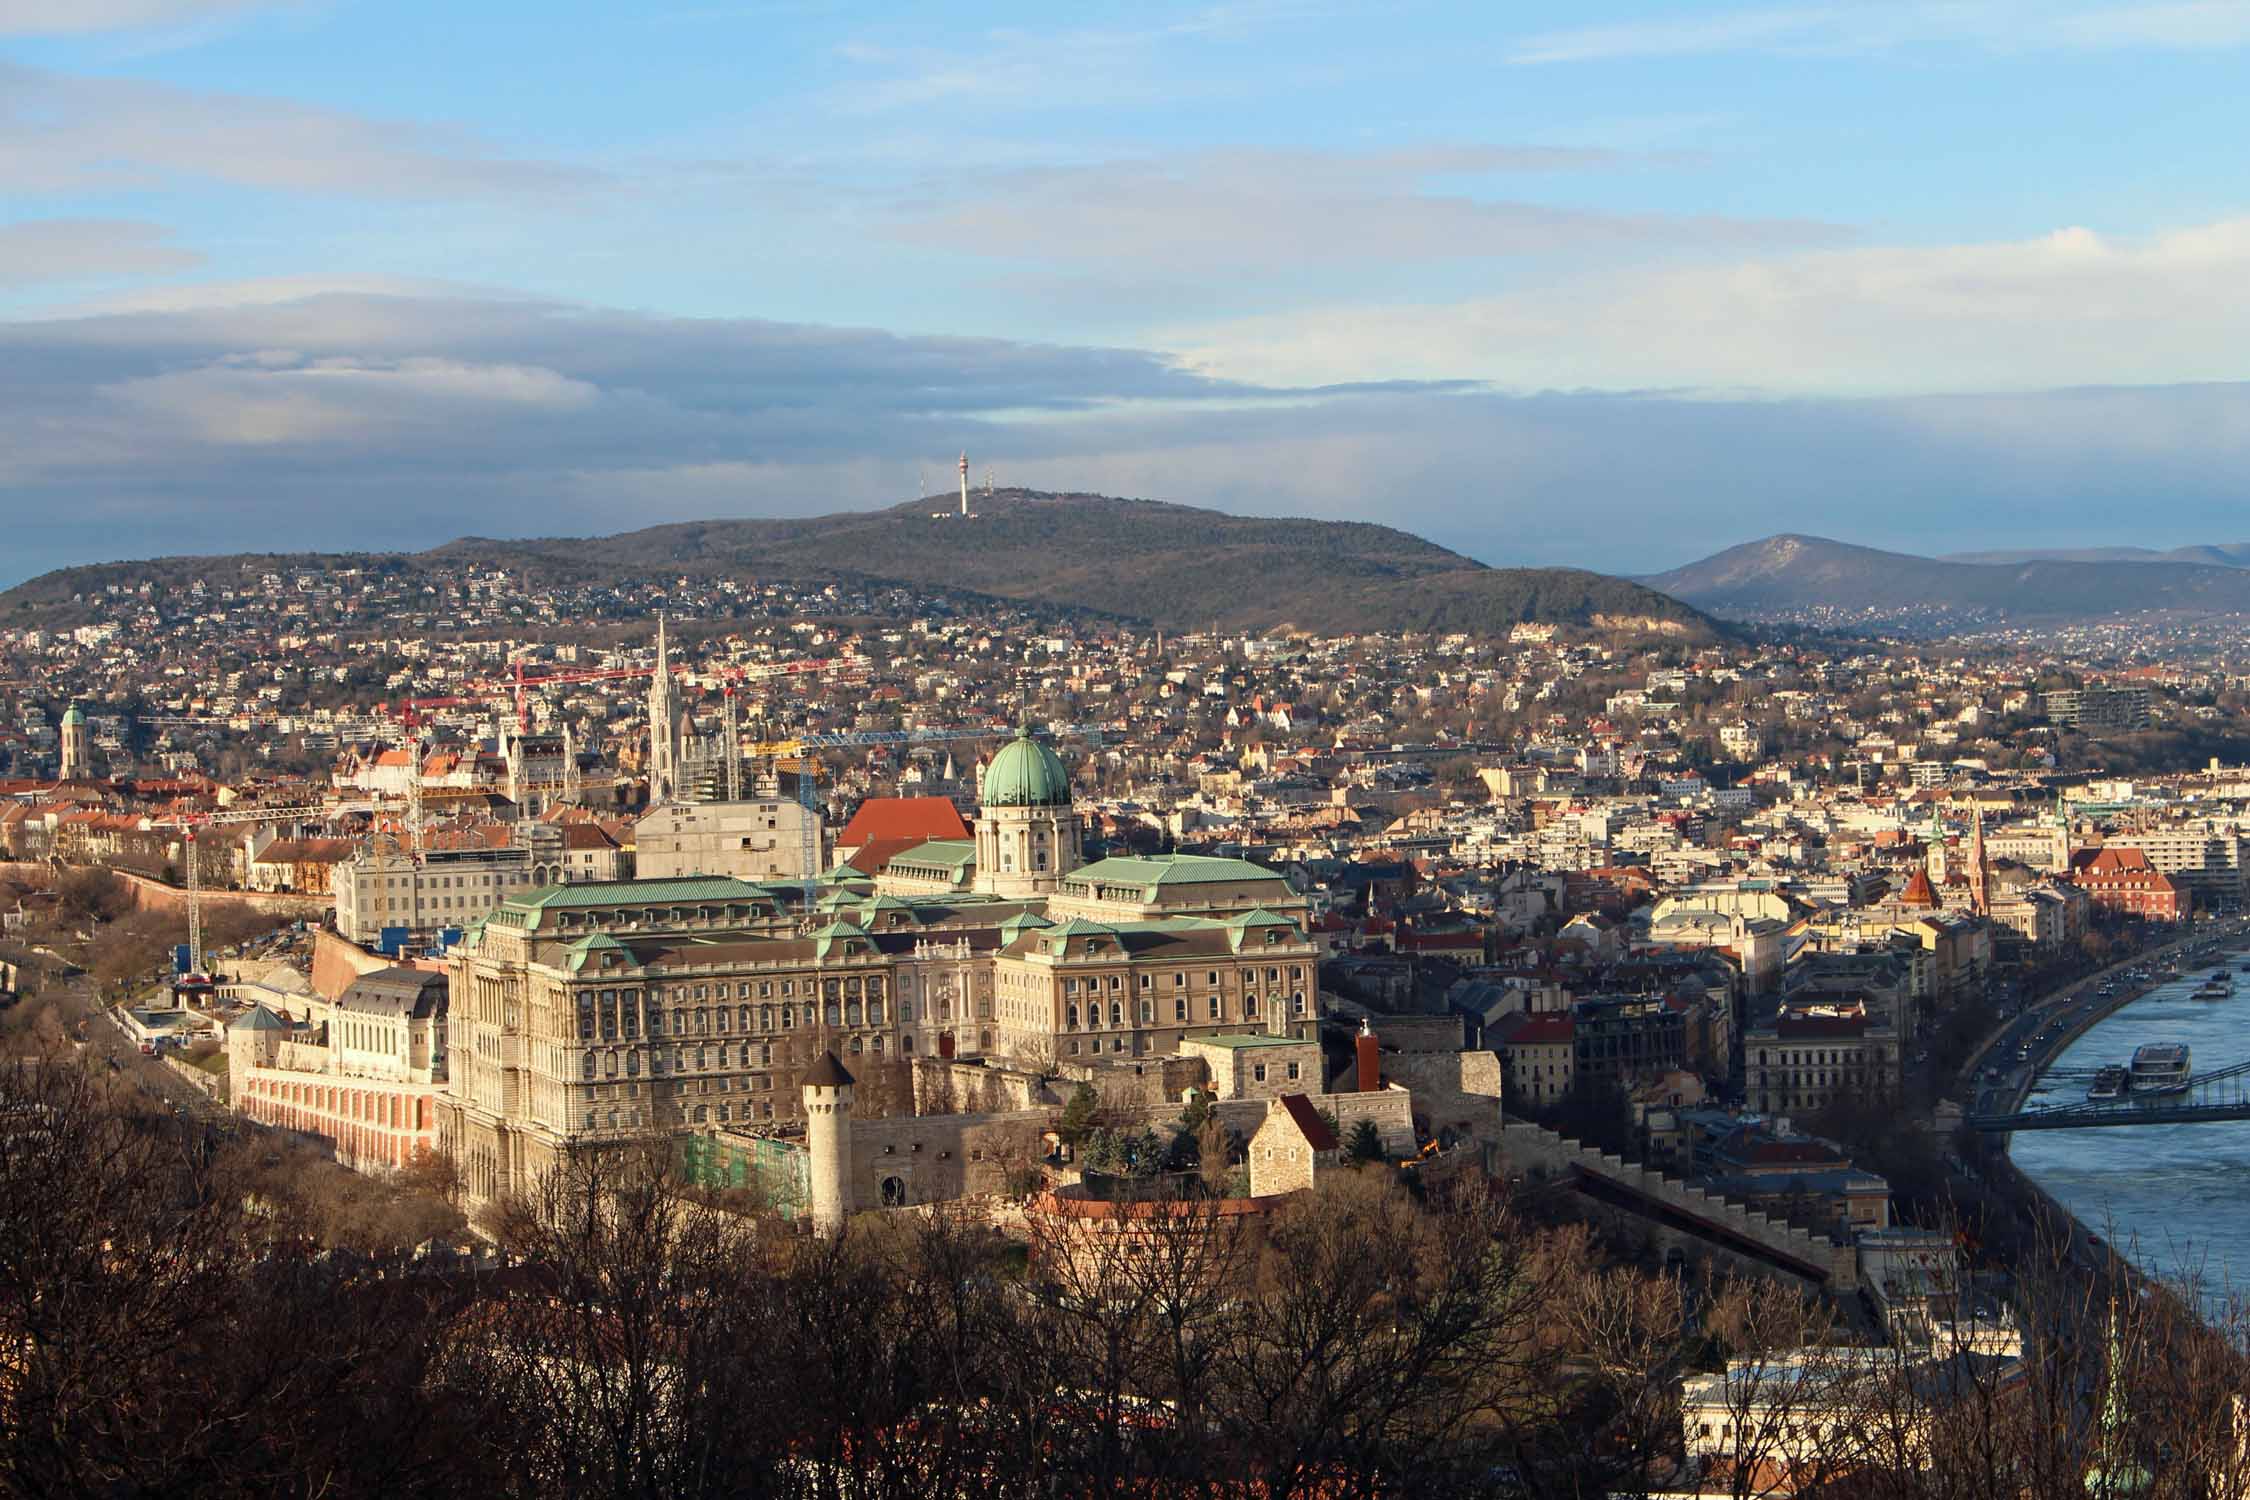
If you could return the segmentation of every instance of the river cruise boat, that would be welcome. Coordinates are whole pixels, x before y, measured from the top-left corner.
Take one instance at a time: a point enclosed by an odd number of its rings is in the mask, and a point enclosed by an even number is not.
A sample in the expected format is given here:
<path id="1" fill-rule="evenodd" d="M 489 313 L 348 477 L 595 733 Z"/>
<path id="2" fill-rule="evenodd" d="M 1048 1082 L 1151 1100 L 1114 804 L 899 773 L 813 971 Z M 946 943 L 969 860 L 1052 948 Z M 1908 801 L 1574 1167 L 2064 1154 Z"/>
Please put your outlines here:
<path id="1" fill-rule="evenodd" d="M 2212 974 L 2194 993 L 2193 998 L 2198 1000 L 2213 1001 L 2230 998 L 2233 992 L 2233 977 L 2229 971 L 2222 969 Z"/>
<path id="2" fill-rule="evenodd" d="M 2188 1089 L 2190 1077 L 2190 1049 L 2187 1044 L 2174 1042 L 2152 1042 L 2137 1047 L 2131 1062 L 2129 1088 L 2134 1095 L 2162 1095 L 2183 1093 Z"/>
<path id="3" fill-rule="evenodd" d="M 2094 1102 L 2114 1101 L 2127 1095 L 2128 1071 L 2124 1065 L 2110 1064 L 2099 1068 L 2087 1094 L 2088 1100 Z"/>

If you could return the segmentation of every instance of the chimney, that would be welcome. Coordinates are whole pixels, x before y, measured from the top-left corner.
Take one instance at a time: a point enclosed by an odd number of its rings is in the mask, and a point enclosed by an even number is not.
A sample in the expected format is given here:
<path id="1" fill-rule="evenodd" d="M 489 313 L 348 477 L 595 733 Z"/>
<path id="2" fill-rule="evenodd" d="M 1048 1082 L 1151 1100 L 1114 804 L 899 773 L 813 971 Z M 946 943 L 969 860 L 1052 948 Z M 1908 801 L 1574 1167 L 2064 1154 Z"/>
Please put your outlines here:
<path id="1" fill-rule="evenodd" d="M 1355 1040 L 1357 1071 L 1356 1092 L 1373 1092 L 1380 1089 L 1379 1043 L 1368 1021 L 1363 1018 L 1360 1031 Z"/>

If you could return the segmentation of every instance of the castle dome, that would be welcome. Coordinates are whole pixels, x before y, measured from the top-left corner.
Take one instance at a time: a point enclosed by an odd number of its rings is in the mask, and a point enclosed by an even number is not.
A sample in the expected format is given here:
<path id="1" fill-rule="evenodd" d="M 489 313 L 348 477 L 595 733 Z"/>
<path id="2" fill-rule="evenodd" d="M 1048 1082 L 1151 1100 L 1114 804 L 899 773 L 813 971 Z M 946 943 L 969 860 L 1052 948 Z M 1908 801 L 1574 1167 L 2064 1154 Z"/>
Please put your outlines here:
<path id="1" fill-rule="evenodd" d="M 1073 802 L 1069 775 L 1055 751 L 1031 737 L 1027 727 L 995 755 L 985 774 L 980 801 L 985 807 L 1067 807 Z"/>

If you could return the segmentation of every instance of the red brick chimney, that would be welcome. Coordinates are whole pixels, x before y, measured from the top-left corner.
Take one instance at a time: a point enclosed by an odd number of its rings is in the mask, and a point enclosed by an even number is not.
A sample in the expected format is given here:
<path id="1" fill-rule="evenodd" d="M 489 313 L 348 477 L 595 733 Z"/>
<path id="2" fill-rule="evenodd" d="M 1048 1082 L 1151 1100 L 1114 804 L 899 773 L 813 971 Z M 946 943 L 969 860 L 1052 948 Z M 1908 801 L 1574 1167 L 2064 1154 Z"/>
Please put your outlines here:
<path id="1" fill-rule="evenodd" d="M 1372 1092 L 1380 1089 L 1379 1041 L 1364 1018 L 1355 1042 L 1357 1071 L 1356 1088 L 1357 1092 Z"/>

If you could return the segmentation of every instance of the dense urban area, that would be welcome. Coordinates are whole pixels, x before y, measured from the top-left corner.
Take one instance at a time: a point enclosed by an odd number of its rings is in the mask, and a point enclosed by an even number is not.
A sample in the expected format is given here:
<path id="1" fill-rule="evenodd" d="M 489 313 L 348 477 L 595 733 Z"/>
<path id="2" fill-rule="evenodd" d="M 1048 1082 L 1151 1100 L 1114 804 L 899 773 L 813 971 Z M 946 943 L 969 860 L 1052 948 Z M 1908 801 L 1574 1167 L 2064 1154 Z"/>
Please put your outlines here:
<path id="1" fill-rule="evenodd" d="M 555 584 L 494 565 L 263 561 L 222 574 L 149 565 L 0 616 L 0 968 L 11 1069 L 0 1109 L 0 1193 L 13 1205 L 0 1270 L 0 1487 L 36 1494 L 2241 1496 L 2250 1484 L 2242 1324 L 2224 1290 L 2149 1276 L 2010 1165 L 2010 1132 L 2037 1127 L 2039 1074 L 2073 1037 L 2164 976 L 2227 963 L 2250 879 L 2250 669 L 2235 634 L 2154 619 L 2034 633 L 1849 635 L 1845 619 L 1698 632 L 1529 621 L 1488 633 L 1173 632 L 1086 611 L 918 588 L 700 574 Z M 2186 1109 L 2188 1061 L 2072 1108 Z"/>

